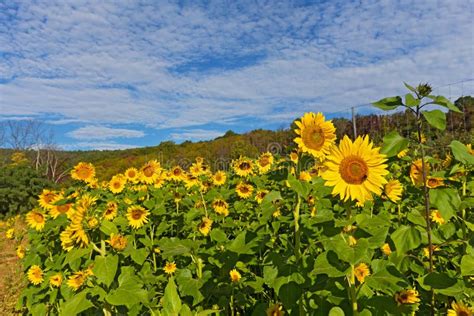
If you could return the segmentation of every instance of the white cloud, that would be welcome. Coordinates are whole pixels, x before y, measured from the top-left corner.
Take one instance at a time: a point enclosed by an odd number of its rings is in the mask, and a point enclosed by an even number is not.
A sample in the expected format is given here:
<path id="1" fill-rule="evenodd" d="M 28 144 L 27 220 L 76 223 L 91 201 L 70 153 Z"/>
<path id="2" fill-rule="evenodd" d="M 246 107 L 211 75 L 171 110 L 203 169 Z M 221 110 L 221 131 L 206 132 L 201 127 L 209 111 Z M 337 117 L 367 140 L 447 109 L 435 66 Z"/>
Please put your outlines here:
<path id="1" fill-rule="evenodd" d="M 82 122 L 88 124 L 140 124 L 157 128 L 189 128 L 215 123 L 231 125 L 243 117 L 250 117 L 261 121 L 286 122 L 306 111 L 335 112 L 384 97 L 404 92 L 402 82 L 430 81 L 434 86 L 473 77 L 473 19 L 469 0 L 443 1 L 426 0 L 410 3 L 390 1 L 374 2 L 332 2 L 298 7 L 290 2 L 227 3 L 204 8 L 195 4 L 182 6 L 160 2 L 140 6 L 135 2 L 81 2 L 57 0 L 44 3 L 22 3 L 16 9 L 0 3 L 0 46 L 6 57 L 0 58 L 0 84 L 3 75 L 7 82 L 0 85 L 0 116 L 47 116 L 50 112 L 59 117 L 57 122 Z M 438 90 L 453 97 L 474 93 L 474 82 Z M 176 67 L 195 69 L 188 72 L 176 72 Z M 211 59 L 210 69 L 201 66 Z M 250 58 L 249 64 L 239 62 Z M 236 67 L 225 66 L 232 61 Z M 252 56 L 259 56 L 253 63 Z"/>
<path id="2" fill-rule="evenodd" d="M 103 140 L 115 138 L 140 138 L 146 135 L 143 131 L 127 129 L 117 128 L 112 128 L 101 126 L 88 125 L 84 127 L 79 128 L 68 133 L 67 136 L 71 137 L 78 140 Z"/>
<path id="3" fill-rule="evenodd" d="M 224 132 L 219 131 L 215 130 L 193 129 L 189 129 L 191 130 L 183 130 L 179 132 L 170 134 L 170 138 L 173 140 L 178 141 L 191 140 L 195 141 L 202 140 L 210 140 L 218 137 L 224 135 Z"/>
<path id="4" fill-rule="evenodd" d="M 129 144 L 125 144 L 113 142 L 76 142 L 78 143 L 70 144 L 62 144 L 58 146 L 64 150 L 74 150 L 72 151 L 79 150 L 120 150 L 133 148 L 137 147 L 137 146 Z"/>

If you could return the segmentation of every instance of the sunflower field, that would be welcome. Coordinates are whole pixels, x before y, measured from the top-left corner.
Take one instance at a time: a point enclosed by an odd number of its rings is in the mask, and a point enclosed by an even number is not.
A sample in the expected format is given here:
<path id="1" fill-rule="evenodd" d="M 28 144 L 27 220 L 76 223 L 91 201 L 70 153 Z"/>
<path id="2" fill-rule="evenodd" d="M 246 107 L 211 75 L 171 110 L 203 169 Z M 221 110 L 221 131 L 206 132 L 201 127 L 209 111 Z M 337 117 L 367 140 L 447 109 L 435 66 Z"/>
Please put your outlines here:
<path id="1" fill-rule="evenodd" d="M 154 159 L 139 168 L 130 168 L 104 182 L 97 181 L 93 164 L 79 163 L 70 173 L 76 184 L 64 190 L 44 190 L 38 198 L 39 206 L 26 214 L 27 232 L 8 230 L 7 236 L 19 243 L 26 237 L 28 244 L 17 248 L 29 284 L 22 294 L 18 306 L 25 314 L 44 315 L 411 315 L 471 315 L 474 296 L 474 216 L 471 211 L 474 205 L 474 152 L 470 146 L 455 140 L 439 156 L 429 155 L 432 151 L 423 140 L 427 125 L 442 130 L 446 127 L 445 112 L 459 110 L 447 98 L 431 95 L 430 86 L 420 85 L 416 88 L 406 85 L 410 92 L 404 96 L 385 98 L 373 104 L 380 109 L 391 110 L 402 107 L 417 115 L 416 139 L 406 138 L 395 132 L 384 135 L 383 144 L 376 145 L 366 136 L 336 139 L 335 126 L 320 113 L 308 113 L 294 122 L 295 150 L 286 157 L 267 152 L 254 159 L 242 157 L 231 162 L 229 170 L 214 170 L 199 156 L 190 167 L 164 166 Z"/>

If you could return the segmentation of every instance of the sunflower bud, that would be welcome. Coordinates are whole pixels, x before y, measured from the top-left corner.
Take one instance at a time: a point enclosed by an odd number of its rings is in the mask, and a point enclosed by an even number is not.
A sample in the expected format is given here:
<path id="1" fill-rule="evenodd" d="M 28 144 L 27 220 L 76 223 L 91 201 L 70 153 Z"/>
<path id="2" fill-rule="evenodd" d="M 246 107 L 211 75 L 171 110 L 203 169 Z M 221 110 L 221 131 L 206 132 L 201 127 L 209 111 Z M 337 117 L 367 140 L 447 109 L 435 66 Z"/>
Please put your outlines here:
<path id="1" fill-rule="evenodd" d="M 420 83 L 416 89 L 417 92 L 420 97 L 425 97 L 429 95 L 432 91 L 432 87 L 427 83 L 422 84 Z"/>

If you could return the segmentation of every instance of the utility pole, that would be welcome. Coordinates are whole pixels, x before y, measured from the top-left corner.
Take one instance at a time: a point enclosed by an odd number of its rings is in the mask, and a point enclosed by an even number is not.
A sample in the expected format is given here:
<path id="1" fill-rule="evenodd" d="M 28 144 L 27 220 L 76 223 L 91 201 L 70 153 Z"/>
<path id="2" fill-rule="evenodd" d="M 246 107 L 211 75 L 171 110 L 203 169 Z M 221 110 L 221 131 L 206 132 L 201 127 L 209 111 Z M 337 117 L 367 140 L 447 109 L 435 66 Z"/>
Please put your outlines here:
<path id="1" fill-rule="evenodd" d="M 355 111 L 355 107 L 351 107 L 352 111 L 352 119 L 353 127 L 354 141 L 357 137 L 357 133 L 356 122 Z"/>

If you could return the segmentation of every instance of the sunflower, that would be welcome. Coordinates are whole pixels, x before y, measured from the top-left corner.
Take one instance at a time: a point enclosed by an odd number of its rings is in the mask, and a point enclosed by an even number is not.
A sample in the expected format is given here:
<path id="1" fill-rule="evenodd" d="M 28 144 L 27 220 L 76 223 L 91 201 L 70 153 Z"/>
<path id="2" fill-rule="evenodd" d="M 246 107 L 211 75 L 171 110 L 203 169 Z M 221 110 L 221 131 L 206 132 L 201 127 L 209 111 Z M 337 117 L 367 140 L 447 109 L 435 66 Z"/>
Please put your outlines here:
<path id="1" fill-rule="evenodd" d="M 370 270 L 368 266 L 364 263 L 359 263 L 354 269 L 354 274 L 357 279 L 360 283 L 363 283 L 366 277 L 370 275 Z"/>
<path id="2" fill-rule="evenodd" d="M 301 171 L 299 175 L 299 180 L 306 182 L 308 182 L 312 179 L 311 174 L 307 171 Z"/>
<path id="3" fill-rule="evenodd" d="M 153 184 L 153 187 L 157 189 L 161 188 L 165 183 L 166 180 L 165 173 L 161 173 L 155 180 Z"/>
<path id="4" fill-rule="evenodd" d="M 266 316 L 283 316 L 284 314 L 283 308 L 281 304 L 277 304 L 270 306 L 266 311 Z"/>
<path id="5" fill-rule="evenodd" d="M 106 241 L 110 246 L 116 250 L 120 251 L 124 250 L 127 246 L 128 242 L 126 238 L 123 236 L 119 234 L 117 235 L 112 233 L 109 240 L 106 240 Z"/>
<path id="6" fill-rule="evenodd" d="M 404 304 L 414 304 L 420 302 L 418 291 L 410 289 L 408 290 L 402 290 L 396 293 L 395 296 L 395 300 L 399 305 Z"/>
<path id="7" fill-rule="evenodd" d="M 227 216 L 229 213 L 228 207 L 228 203 L 225 201 L 221 199 L 214 199 L 214 200 L 211 205 L 216 213 L 222 215 Z"/>
<path id="8" fill-rule="evenodd" d="M 164 271 L 165 273 L 171 275 L 169 274 L 173 274 L 177 269 L 177 266 L 176 266 L 175 262 L 168 262 L 165 264 Z"/>
<path id="9" fill-rule="evenodd" d="M 474 311 L 473 310 L 473 309 L 461 302 L 455 302 L 453 301 L 451 305 L 451 309 L 448 309 L 447 314 L 447 316 L 472 316 Z"/>
<path id="10" fill-rule="evenodd" d="M 268 190 L 258 190 L 256 193 L 255 199 L 259 205 L 260 204 L 261 204 L 263 200 L 265 197 L 269 192 Z"/>
<path id="11" fill-rule="evenodd" d="M 445 158 L 442 162 L 442 166 L 445 168 L 447 168 L 451 165 L 453 157 L 448 153 L 447 153 Z"/>
<path id="12" fill-rule="evenodd" d="M 181 181 L 184 179 L 185 175 L 185 173 L 183 169 L 179 166 L 176 166 L 172 168 L 170 172 L 170 178 L 175 181 Z"/>
<path id="13" fill-rule="evenodd" d="M 321 113 L 306 113 L 300 120 L 295 122 L 298 128 L 294 131 L 300 137 L 296 137 L 294 140 L 298 145 L 301 151 L 308 153 L 321 160 L 328 153 L 330 148 L 336 140 L 335 127 L 331 121 L 325 121 L 325 116 Z"/>
<path id="14" fill-rule="evenodd" d="M 407 149 L 403 149 L 405 150 L 400 150 L 402 151 L 398 152 L 397 156 L 398 158 L 402 158 L 406 156 L 407 155 L 409 150 Z"/>
<path id="15" fill-rule="evenodd" d="M 14 234 L 15 232 L 14 228 L 11 228 L 7 230 L 6 233 L 6 238 L 8 239 L 12 239 L 14 238 Z"/>
<path id="16" fill-rule="evenodd" d="M 149 211 L 144 208 L 140 206 L 130 206 L 127 210 L 127 215 L 126 215 L 129 222 L 129 226 L 133 227 L 133 228 L 137 229 L 143 226 L 144 224 L 148 222 L 148 220 L 147 216 L 149 215 Z"/>
<path id="17" fill-rule="evenodd" d="M 190 189 L 195 186 L 198 186 L 200 183 L 199 179 L 195 176 L 191 174 L 188 174 L 184 180 L 186 188 L 189 189 Z"/>
<path id="18" fill-rule="evenodd" d="M 92 216 L 87 219 L 87 225 L 90 229 L 94 229 L 95 228 L 99 225 L 99 221 L 96 217 Z"/>
<path id="19" fill-rule="evenodd" d="M 272 215 L 274 218 L 279 218 L 277 217 L 281 216 L 281 212 L 279 208 L 273 212 Z"/>
<path id="20" fill-rule="evenodd" d="M 236 186 L 236 191 L 238 196 L 244 199 L 246 199 L 252 196 L 253 188 L 253 186 L 249 184 L 241 182 Z"/>
<path id="21" fill-rule="evenodd" d="M 274 159 L 273 155 L 269 152 L 264 152 L 266 153 L 262 153 L 257 161 L 257 164 L 260 174 L 264 174 L 266 173 L 270 170 L 272 165 L 274 161 Z"/>
<path id="22" fill-rule="evenodd" d="M 110 191 L 115 194 L 121 193 L 125 187 L 126 181 L 127 181 L 125 177 L 122 175 L 116 175 L 111 178 L 111 179 L 108 186 Z"/>
<path id="23" fill-rule="evenodd" d="M 354 246 L 357 244 L 357 239 L 351 235 L 348 238 L 348 242 L 349 246 L 353 247 Z"/>
<path id="24" fill-rule="evenodd" d="M 140 178 L 140 174 L 138 170 L 135 168 L 131 167 L 126 170 L 124 174 L 127 180 L 128 181 L 132 183 L 136 183 L 138 182 Z"/>
<path id="25" fill-rule="evenodd" d="M 433 257 L 434 255 L 434 253 L 440 250 L 440 247 L 436 245 L 432 245 L 432 248 L 431 246 Z M 429 256 L 429 247 L 424 247 L 423 250 L 423 255 L 428 258 Z"/>
<path id="26" fill-rule="evenodd" d="M 161 166 L 159 162 L 155 160 L 152 160 L 148 162 L 140 169 L 141 173 L 141 180 L 146 183 L 150 184 L 154 183 L 157 178 L 158 178 L 161 171 Z"/>
<path id="27" fill-rule="evenodd" d="M 403 187 L 400 182 L 401 181 L 395 180 L 391 180 L 385 184 L 384 189 L 383 196 L 391 200 L 392 202 L 397 203 L 401 198 L 402 193 L 403 191 Z"/>
<path id="28" fill-rule="evenodd" d="M 107 203 L 107 206 L 103 214 L 103 218 L 110 221 L 114 219 L 117 215 L 118 211 L 118 204 L 115 202 L 112 201 Z"/>
<path id="29" fill-rule="evenodd" d="M 234 161 L 233 164 L 233 169 L 235 173 L 239 176 L 244 177 L 251 175 L 253 172 L 253 165 L 254 167 L 252 160 L 249 159 L 244 157 L 240 157 L 239 159 Z"/>
<path id="30" fill-rule="evenodd" d="M 472 144 L 466 144 L 466 147 L 470 155 L 474 155 L 474 149 L 472 148 Z"/>
<path id="31" fill-rule="evenodd" d="M 197 177 L 201 175 L 206 173 L 208 167 L 199 162 L 194 162 L 189 168 L 189 172 L 195 177 Z"/>
<path id="32" fill-rule="evenodd" d="M 68 278 L 67 285 L 75 291 L 76 291 L 84 284 L 87 279 L 88 275 L 88 273 L 84 271 L 78 271 Z"/>
<path id="33" fill-rule="evenodd" d="M 240 278 L 241 280 L 241 275 L 236 269 L 232 269 L 229 273 L 231 281 L 234 283 L 239 282 Z"/>
<path id="34" fill-rule="evenodd" d="M 340 143 L 339 147 L 333 146 L 325 164 L 328 169 L 320 175 L 326 180 L 325 185 L 334 187 L 332 192 L 333 196 L 339 194 L 341 199 L 346 201 L 350 198 L 352 200 L 357 200 L 361 203 L 372 199 L 372 192 L 379 196 L 382 192 L 383 185 L 388 181 L 383 177 L 388 174 L 385 155 L 379 153 L 380 148 L 374 148 L 368 137 L 359 137 L 353 142 L 346 135 Z"/>
<path id="35" fill-rule="evenodd" d="M 37 285 L 41 284 L 43 281 L 43 272 L 41 268 L 37 265 L 32 265 L 28 271 L 27 275 L 28 279 L 32 284 Z"/>
<path id="36" fill-rule="evenodd" d="M 59 205 L 54 205 L 49 211 L 50 216 L 54 219 L 56 219 L 59 215 L 63 214 L 67 214 L 70 216 L 72 213 L 73 212 L 72 203 L 67 203 Z"/>
<path id="37" fill-rule="evenodd" d="M 44 188 L 42 192 L 39 196 L 38 201 L 41 207 L 45 209 L 51 209 L 55 207 L 54 203 L 61 199 L 62 197 L 61 195 L 56 192 L 49 190 L 45 189 Z"/>
<path id="38" fill-rule="evenodd" d="M 60 287 L 62 283 L 63 278 L 61 274 L 59 273 L 57 273 L 49 278 L 50 285 L 54 287 Z"/>
<path id="39" fill-rule="evenodd" d="M 80 162 L 75 166 L 71 172 L 71 177 L 76 180 L 88 182 L 92 182 L 94 180 L 95 176 L 95 167 L 90 163 Z"/>
<path id="40" fill-rule="evenodd" d="M 429 176 L 428 178 L 427 176 L 426 184 L 428 188 L 436 188 L 444 185 L 444 179 L 440 177 L 433 177 Z"/>
<path id="41" fill-rule="evenodd" d="M 214 185 L 219 186 L 223 185 L 225 183 L 226 179 L 226 175 L 224 171 L 217 171 L 213 176 L 212 178 L 213 182 Z"/>
<path id="42" fill-rule="evenodd" d="M 27 223 L 30 227 L 36 229 L 34 230 L 40 231 L 44 228 L 46 221 L 46 215 L 36 210 L 33 210 L 28 213 L 27 212 L 26 219 Z"/>
<path id="43" fill-rule="evenodd" d="M 207 236 L 209 233 L 211 229 L 213 221 L 210 219 L 204 216 L 201 222 L 198 226 L 198 230 L 205 236 Z"/>
<path id="44" fill-rule="evenodd" d="M 444 218 L 442 216 L 439 210 L 433 210 L 430 215 L 432 221 L 437 223 L 441 225 L 445 223 L 446 222 Z"/>
<path id="45" fill-rule="evenodd" d="M 296 164 L 298 163 L 299 157 L 298 153 L 294 151 L 292 152 L 291 152 L 289 156 L 291 161 Z"/>
<path id="46" fill-rule="evenodd" d="M 413 184 L 418 186 L 423 184 L 423 174 L 422 161 L 421 159 L 417 159 L 411 164 L 410 171 L 410 177 Z M 428 162 L 425 161 L 424 165 L 425 165 L 426 176 L 428 176 L 430 170 L 430 166 Z"/>
<path id="47" fill-rule="evenodd" d="M 16 250 L 16 253 L 19 259 L 23 259 L 26 253 L 26 249 L 21 245 L 19 245 Z"/>
<path id="48" fill-rule="evenodd" d="M 387 243 L 385 243 L 381 248 L 382 252 L 386 255 L 389 256 L 392 252 L 392 251 L 389 244 Z"/>

